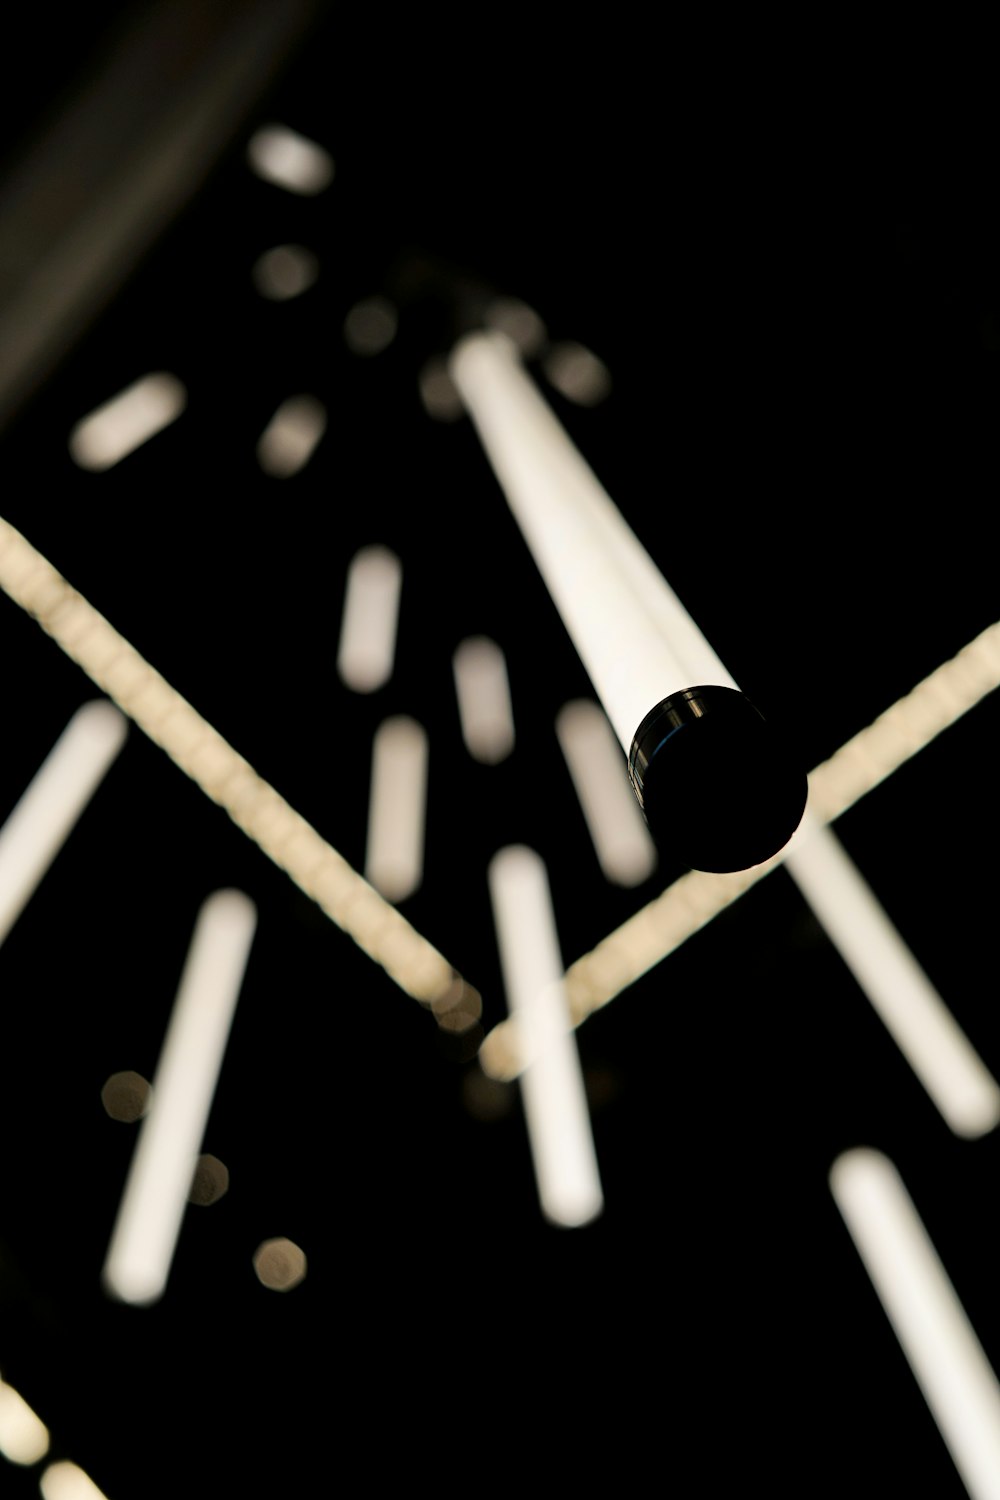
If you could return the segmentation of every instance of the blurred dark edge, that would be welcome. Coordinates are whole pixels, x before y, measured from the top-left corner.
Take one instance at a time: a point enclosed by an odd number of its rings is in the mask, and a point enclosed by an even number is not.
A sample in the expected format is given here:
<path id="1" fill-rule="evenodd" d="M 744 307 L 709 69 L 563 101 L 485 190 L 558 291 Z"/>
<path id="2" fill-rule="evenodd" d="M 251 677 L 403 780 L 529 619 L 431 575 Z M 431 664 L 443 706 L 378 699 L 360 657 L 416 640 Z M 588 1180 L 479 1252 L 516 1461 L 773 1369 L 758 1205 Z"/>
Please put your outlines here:
<path id="1" fill-rule="evenodd" d="M 0 182 L 0 433 L 34 394 L 119 291 L 172 220 L 200 190 L 246 120 L 330 10 L 328 0 L 161 0 L 119 8 L 97 31 L 92 48 L 69 70 L 55 93 L 59 105 L 32 124 L 32 104 L 59 75 L 55 48 L 50 78 L 44 72 L 45 59 L 24 50 L 25 87 L 19 101 L 20 147 Z"/>

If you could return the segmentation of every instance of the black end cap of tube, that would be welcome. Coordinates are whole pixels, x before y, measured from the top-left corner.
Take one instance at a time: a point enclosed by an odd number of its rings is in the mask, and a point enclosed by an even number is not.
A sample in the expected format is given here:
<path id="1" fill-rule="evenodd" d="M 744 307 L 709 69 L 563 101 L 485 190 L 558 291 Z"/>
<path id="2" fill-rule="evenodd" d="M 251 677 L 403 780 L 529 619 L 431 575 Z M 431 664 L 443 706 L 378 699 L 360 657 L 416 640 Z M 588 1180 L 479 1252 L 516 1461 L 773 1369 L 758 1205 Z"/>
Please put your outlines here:
<path id="1" fill-rule="evenodd" d="M 781 850 L 800 825 L 809 789 L 805 772 L 795 764 L 781 738 L 742 692 L 719 685 L 692 687 L 662 700 L 643 720 L 635 734 L 628 761 L 629 777 L 654 841 L 665 855 L 674 855 L 695 870 L 732 873 L 763 862 Z"/>

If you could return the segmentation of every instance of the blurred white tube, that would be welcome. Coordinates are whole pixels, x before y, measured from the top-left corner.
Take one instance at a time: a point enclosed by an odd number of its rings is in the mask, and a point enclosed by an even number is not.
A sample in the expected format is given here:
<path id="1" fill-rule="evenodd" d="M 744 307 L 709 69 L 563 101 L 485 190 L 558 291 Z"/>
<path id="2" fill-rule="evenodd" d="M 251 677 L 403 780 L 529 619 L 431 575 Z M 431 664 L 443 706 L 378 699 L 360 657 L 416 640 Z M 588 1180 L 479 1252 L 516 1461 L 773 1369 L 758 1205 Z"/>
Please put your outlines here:
<path id="1" fill-rule="evenodd" d="M 40 1460 L 49 1449 L 50 1436 L 46 1426 L 17 1390 L 0 1379 L 0 1453 L 10 1462 L 28 1467 Z"/>
<path id="2" fill-rule="evenodd" d="M 220 890 L 204 901 L 198 916 L 154 1079 L 150 1109 L 143 1120 L 102 1274 L 107 1291 L 125 1302 L 143 1304 L 157 1300 L 165 1288 L 256 926 L 256 907 L 246 895 L 236 890 Z"/>
<path id="3" fill-rule="evenodd" d="M 463 739 L 470 754 L 480 762 L 496 765 L 513 751 L 515 736 L 509 682 L 504 654 L 496 643 L 485 637 L 472 637 L 461 641 L 453 656 L 453 671 Z"/>
<path id="4" fill-rule="evenodd" d="M 112 467 L 177 419 L 187 406 L 187 391 L 173 374 L 158 372 L 140 378 L 79 421 L 72 429 L 69 440 L 70 454 L 80 467 L 93 471 L 103 471 Z"/>
<path id="5" fill-rule="evenodd" d="M 39 1490 L 43 1500 L 106 1500 L 104 1493 L 77 1464 L 67 1460 L 61 1460 L 47 1466 L 39 1479 Z"/>
<path id="6" fill-rule="evenodd" d="M 829 1180 L 833 1196 L 946 1444 L 972 1500 L 1000 1500 L 1000 1385 L 893 1162 L 877 1151 L 861 1147 L 842 1154 L 833 1164 Z"/>
<path id="7" fill-rule="evenodd" d="M 365 878 L 386 900 L 399 902 L 419 888 L 423 874 L 428 749 L 427 734 L 421 725 L 406 715 L 397 715 L 384 720 L 374 735 L 365 867 Z"/>
<path id="8" fill-rule="evenodd" d="M 257 456 L 261 469 L 272 478 L 289 478 L 299 472 L 309 461 L 327 426 L 327 411 L 319 399 L 307 394 L 287 398 L 276 410 L 257 442 Z"/>
<path id="9" fill-rule="evenodd" d="M 657 864 L 657 850 L 629 784 L 615 738 L 607 717 L 597 703 L 581 699 L 564 705 L 556 717 L 556 730 L 602 871 L 609 881 L 630 888 L 649 878 Z"/>
<path id="10" fill-rule="evenodd" d="M 815 824 L 802 827 L 785 860 L 785 866 L 950 1128 L 961 1137 L 978 1137 L 995 1127 L 1000 1119 L 1000 1088 L 915 959 L 833 831 Z"/>
<path id="11" fill-rule="evenodd" d="M 107 700 L 93 700 L 76 711 L 0 830 L 0 945 L 4 941 L 58 853 L 122 747 L 127 733 L 127 719 Z"/>
<path id="12" fill-rule="evenodd" d="M 540 1202 L 545 1216 L 554 1223 L 568 1227 L 580 1226 L 594 1219 L 603 1209 L 603 1196 L 580 1064 L 562 987 L 563 968 L 546 870 L 541 857 L 525 846 L 508 846 L 493 856 L 487 872 L 508 1009 L 531 1031 L 533 1060 L 519 1078 Z"/>
<path id="13" fill-rule="evenodd" d="M 402 573 L 400 559 L 386 547 L 377 544 L 361 548 L 352 559 L 347 575 L 337 666 L 342 681 L 356 692 L 370 693 L 383 686 L 391 676 L 394 662 Z"/>
<path id="14" fill-rule="evenodd" d="M 454 347 L 448 369 L 474 423 L 492 467 L 562 619 L 627 756 L 640 721 L 663 699 L 694 685 L 718 685 L 739 689 L 567 436 L 524 369 L 510 340 L 496 333 L 469 334 Z"/>

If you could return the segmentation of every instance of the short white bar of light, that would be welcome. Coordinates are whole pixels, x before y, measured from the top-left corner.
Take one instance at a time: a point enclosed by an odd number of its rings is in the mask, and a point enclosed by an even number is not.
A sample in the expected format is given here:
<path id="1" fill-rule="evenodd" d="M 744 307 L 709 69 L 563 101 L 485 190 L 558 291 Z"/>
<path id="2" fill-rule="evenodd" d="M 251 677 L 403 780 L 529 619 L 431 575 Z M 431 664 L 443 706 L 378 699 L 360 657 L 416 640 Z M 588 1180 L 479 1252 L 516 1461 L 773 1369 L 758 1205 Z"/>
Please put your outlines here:
<path id="1" fill-rule="evenodd" d="M 124 744 L 128 721 L 108 700 L 93 700 L 76 711 L 0 830 L 0 941 L 1 945 L 34 893 Z"/>
<path id="2" fill-rule="evenodd" d="M 894 1164 L 879 1151 L 861 1147 L 844 1153 L 834 1162 L 829 1178 L 832 1194 L 946 1444 L 972 1500 L 1000 1500 L 1000 1384 Z"/>
<path id="3" fill-rule="evenodd" d="M 1000 1088 L 905 943 L 835 834 L 829 828 L 806 823 L 785 859 L 785 866 L 948 1125 L 958 1136 L 979 1137 L 1000 1123 Z"/>
<path id="4" fill-rule="evenodd" d="M 374 735 L 365 867 L 365 878 L 387 900 L 399 902 L 417 890 L 423 876 L 428 750 L 427 734 L 418 722 L 404 714 L 385 719 Z"/>
<path id="5" fill-rule="evenodd" d="M 71 456 L 80 467 L 95 472 L 110 469 L 178 418 L 187 406 L 187 393 L 183 384 L 170 373 L 156 372 L 139 379 L 80 420 L 71 430 L 69 444 Z"/>
<path id="6" fill-rule="evenodd" d="M 366 693 L 375 691 L 386 683 L 392 675 L 394 662 L 403 566 L 398 557 L 385 546 L 374 544 L 361 548 L 354 556 L 348 569 L 337 661 L 337 670 L 343 682 L 354 691 Z"/>
<path id="7" fill-rule="evenodd" d="M 243 892 L 223 889 L 208 897 L 199 912 L 153 1083 L 151 1107 L 143 1120 L 103 1270 L 106 1290 L 128 1303 L 145 1304 L 158 1300 L 165 1288 L 256 925 L 256 907 Z"/>
<path id="8" fill-rule="evenodd" d="M 718 684 L 736 688 L 734 681 L 552 413 L 522 365 L 512 342 L 499 333 L 469 334 L 456 345 L 449 360 L 449 371 L 482 442 L 487 456 L 553 600 L 626 755 L 642 718 L 665 697 L 694 685 Z"/>
<path id="9" fill-rule="evenodd" d="M 43 1500 L 106 1500 L 104 1493 L 77 1464 L 67 1460 L 61 1460 L 46 1467 L 39 1481 L 39 1489 Z"/>
<path id="10" fill-rule="evenodd" d="M 487 873 L 508 1010 L 530 1028 L 533 1060 L 519 1078 L 541 1209 L 550 1222 L 567 1227 L 579 1227 L 593 1220 L 603 1209 L 603 1193 L 577 1048 L 568 1016 L 562 982 L 563 968 L 546 868 L 539 854 L 524 846 L 507 846 L 492 857 Z"/>
<path id="11" fill-rule="evenodd" d="M 498 644 L 485 636 L 465 638 L 453 654 L 453 671 L 463 740 L 469 752 L 477 761 L 495 765 L 509 755 L 514 747 L 515 735 L 509 681 L 504 654 Z"/>
<path id="12" fill-rule="evenodd" d="M 308 463 L 326 428 L 327 422 L 326 409 L 318 399 L 307 394 L 288 398 L 278 407 L 258 441 L 257 454 L 259 465 L 265 473 L 274 478 L 288 478 L 299 472 Z"/>
<path id="13" fill-rule="evenodd" d="M 25 1466 L 29 1466 L 39 1461 L 48 1450 L 50 1441 L 48 1429 L 18 1391 L 0 1378 L 0 1453 L 10 1462 Z"/>
<path id="14" fill-rule="evenodd" d="M 325 148 L 283 124 L 276 123 L 262 126 L 254 132 L 247 146 L 247 158 L 252 170 L 261 178 L 288 191 L 301 195 L 315 195 L 327 187 L 334 177 L 334 161 Z"/>
<path id="15" fill-rule="evenodd" d="M 627 779 L 625 767 L 610 722 L 597 703 L 579 699 L 565 705 L 556 716 L 556 730 L 602 872 L 610 882 L 631 888 L 650 877 L 657 864 L 657 851 Z"/>

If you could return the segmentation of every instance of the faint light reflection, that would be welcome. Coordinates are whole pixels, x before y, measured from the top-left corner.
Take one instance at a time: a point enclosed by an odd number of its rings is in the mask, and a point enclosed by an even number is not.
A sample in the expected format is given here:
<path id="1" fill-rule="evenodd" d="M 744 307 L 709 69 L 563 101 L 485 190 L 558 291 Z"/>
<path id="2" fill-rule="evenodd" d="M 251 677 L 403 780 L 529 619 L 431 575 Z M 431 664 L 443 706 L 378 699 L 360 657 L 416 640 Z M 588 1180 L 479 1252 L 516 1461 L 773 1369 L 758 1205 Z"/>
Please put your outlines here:
<path id="1" fill-rule="evenodd" d="M 373 356 L 387 348 L 395 336 L 397 327 L 397 312 L 392 303 L 382 296 L 374 296 L 358 302 L 348 312 L 343 327 L 345 341 L 352 352 L 362 356 Z"/>
<path id="2" fill-rule="evenodd" d="M 17 1390 L 0 1378 L 0 1452 L 9 1462 L 28 1467 L 38 1461 L 48 1452 L 50 1439 L 48 1429 Z"/>
<path id="3" fill-rule="evenodd" d="M 507 1117 L 513 1109 L 515 1097 L 513 1084 L 491 1078 L 477 1066 L 468 1070 L 462 1078 L 462 1101 L 468 1113 L 480 1121 L 491 1122 Z"/>
<path id="4" fill-rule="evenodd" d="M 544 322 L 536 311 L 520 299 L 509 297 L 500 297 L 491 302 L 486 312 L 485 322 L 488 327 L 510 338 L 525 359 L 534 358 L 544 348 L 547 340 L 547 332 Z"/>
<path id="5" fill-rule="evenodd" d="M 255 287 L 262 296 L 273 301 L 287 301 L 299 296 L 311 287 L 317 279 L 319 266 L 317 258 L 311 251 L 301 245 L 285 244 L 276 246 L 262 254 L 254 264 L 251 274 Z"/>
<path id="6" fill-rule="evenodd" d="M 95 472 L 109 470 L 177 419 L 187 406 L 187 392 L 182 383 L 170 373 L 158 372 L 139 379 L 80 420 L 70 431 L 69 446 L 71 457 L 82 468 Z"/>
<path id="7" fill-rule="evenodd" d="M 608 397 L 611 390 L 611 378 L 608 369 L 600 359 L 580 343 L 562 342 L 552 346 L 543 359 L 543 370 L 551 385 L 569 400 L 586 407 L 593 407 Z"/>
<path id="8" fill-rule="evenodd" d="M 257 456 L 261 469 L 272 478 L 288 478 L 298 473 L 307 464 L 325 431 L 327 423 L 326 409 L 318 399 L 309 395 L 299 395 L 282 402 L 257 442 Z"/>
<path id="9" fill-rule="evenodd" d="M 253 1256 L 254 1269 L 261 1283 L 270 1289 L 284 1292 L 292 1289 L 302 1283 L 307 1271 L 307 1259 L 302 1249 L 288 1238 L 280 1237 L 263 1241 Z"/>
<path id="10" fill-rule="evenodd" d="M 127 1123 L 134 1123 L 147 1113 L 151 1096 L 151 1087 L 148 1081 L 135 1071 L 127 1070 L 114 1073 L 109 1077 L 101 1091 L 101 1099 L 107 1114 L 113 1119 Z"/>
<path id="11" fill-rule="evenodd" d="M 426 412 L 433 420 L 444 422 L 455 422 L 464 416 L 464 407 L 461 397 L 450 376 L 445 357 L 432 357 L 421 369 L 418 379 L 419 393 Z"/>
<path id="12" fill-rule="evenodd" d="M 218 1201 L 229 1189 L 229 1170 L 215 1155 L 203 1154 L 199 1157 L 195 1168 L 188 1200 L 191 1204 L 198 1206 L 208 1206 Z"/>
<path id="13" fill-rule="evenodd" d="M 292 192 L 303 195 L 315 195 L 327 187 L 334 177 L 334 165 L 332 157 L 321 145 L 282 124 L 272 124 L 260 127 L 252 136 L 247 147 L 247 157 L 252 170 L 264 180 Z"/>

